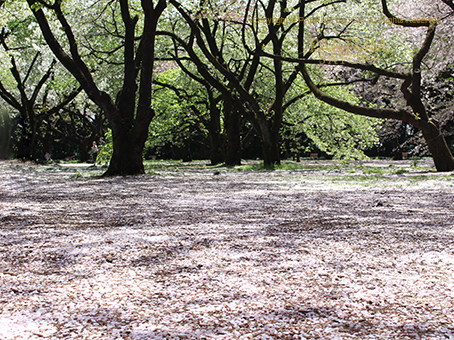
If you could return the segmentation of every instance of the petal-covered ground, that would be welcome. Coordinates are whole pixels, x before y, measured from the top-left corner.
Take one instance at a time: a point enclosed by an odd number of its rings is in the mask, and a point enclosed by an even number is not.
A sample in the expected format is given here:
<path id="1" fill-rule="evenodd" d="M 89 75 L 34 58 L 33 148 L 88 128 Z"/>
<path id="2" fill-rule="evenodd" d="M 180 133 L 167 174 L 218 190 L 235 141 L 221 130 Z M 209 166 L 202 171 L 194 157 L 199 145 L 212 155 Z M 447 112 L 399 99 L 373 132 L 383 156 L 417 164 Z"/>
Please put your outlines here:
<path id="1" fill-rule="evenodd" d="M 359 166 L 336 166 L 331 162 L 313 162 L 303 169 L 267 171 L 238 171 L 200 166 L 171 166 L 159 168 L 147 175 L 109 178 L 98 178 L 99 169 L 64 166 L 42 166 L 12 162 L 0 162 L 0 339 L 379 339 L 454 339 L 454 175 L 413 169 L 409 161 L 391 169 L 380 160 Z"/>

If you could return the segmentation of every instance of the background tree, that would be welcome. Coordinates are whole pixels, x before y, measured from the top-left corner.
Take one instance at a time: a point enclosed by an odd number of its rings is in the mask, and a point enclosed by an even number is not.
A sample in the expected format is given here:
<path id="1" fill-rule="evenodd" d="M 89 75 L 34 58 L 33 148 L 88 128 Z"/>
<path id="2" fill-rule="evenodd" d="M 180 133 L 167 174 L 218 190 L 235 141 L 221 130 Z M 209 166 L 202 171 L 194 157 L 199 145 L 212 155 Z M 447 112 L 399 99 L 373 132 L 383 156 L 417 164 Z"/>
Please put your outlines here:
<path id="1" fill-rule="evenodd" d="M 164 152 L 164 146 L 170 147 L 172 158 L 180 158 L 186 162 L 192 161 L 191 144 L 201 137 L 202 141 L 207 134 L 202 122 L 204 113 L 206 106 L 206 99 L 203 92 L 200 91 L 200 87 L 191 88 L 192 83 L 185 81 L 183 73 L 177 68 L 172 68 L 158 75 L 154 81 L 155 87 L 154 86 L 153 108 L 157 114 L 150 126 L 149 139 L 147 142 L 147 147 L 155 149 L 159 149 Z M 176 147 L 179 152 L 174 152 Z"/>
<path id="2" fill-rule="evenodd" d="M 284 73 L 281 61 L 272 62 L 261 60 L 260 49 L 272 41 L 273 48 L 280 51 L 286 34 L 281 25 L 269 25 L 264 38 L 260 37 L 258 32 L 250 27 L 248 14 L 254 7 L 251 1 L 239 5 L 245 16 L 240 20 L 226 17 L 220 8 L 224 8 L 225 4 L 214 2 L 200 4 L 193 9 L 186 8 L 177 1 L 169 1 L 175 6 L 190 28 L 190 32 L 185 41 L 173 34 L 172 38 L 188 52 L 188 56 L 196 65 L 201 76 L 222 94 L 223 116 L 227 139 L 226 163 L 232 165 L 240 163 L 240 156 L 238 152 L 241 148 L 240 125 L 243 118 L 248 119 L 253 125 L 256 132 L 261 138 L 264 163 L 268 165 L 280 163 L 280 129 L 282 121 L 282 105 L 285 95 L 296 75 L 293 71 Z M 287 2 L 278 3 L 271 0 L 266 9 L 268 16 L 274 17 L 275 7 L 279 7 L 278 13 L 288 17 Z M 248 47 L 247 39 L 252 42 L 253 48 Z M 257 50 L 255 54 L 251 56 L 251 50 Z M 269 81 L 273 82 L 273 86 L 269 86 Z"/>
<path id="3" fill-rule="evenodd" d="M 47 142 L 52 141 L 56 146 L 68 150 L 62 150 L 62 152 L 66 152 L 67 156 L 71 158 L 76 154 L 79 160 L 83 162 L 90 161 L 90 153 L 93 141 L 100 145 L 100 137 L 103 137 L 107 129 L 105 117 L 100 110 L 84 98 L 86 101 L 80 100 L 73 101 L 70 105 L 65 107 L 56 114 L 48 118 L 45 122 L 46 128 L 44 132 Z M 68 148 L 63 148 L 64 144 Z M 58 155 L 55 153 L 54 159 Z"/>
<path id="4" fill-rule="evenodd" d="M 288 132 L 297 138 L 291 140 L 293 152 L 310 153 L 317 149 L 337 159 L 366 159 L 364 151 L 377 145 L 379 140 L 376 129 L 382 122 L 375 119 L 360 116 L 349 113 L 331 106 L 309 95 L 304 97 L 288 107 L 284 107 L 285 111 L 284 120 Z M 359 103 L 359 99 L 355 97 L 350 88 L 343 88 L 336 85 L 327 87 L 325 91 L 338 98 L 342 98 L 354 103 Z M 293 86 L 291 90 L 295 92 L 302 91 L 308 91 L 307 87 L 302 84 L 299 86 Z M 303 145 L 300 141 L 301 135 L 309 139 Z M 301 83 L 298 79 L 294 85 Z"/>
<path id="5" fill-rule="evenodd" d="M 292 4 L 286 1 L 269 1 L 265 3 L 258 1 L 245 1 L 234 5 L 236 13 L 224 7 L 229 6 L 215 1 L 205 2 L 188 7 L 176 1 L 170 1 L 177 9 L 186 22 L 190 31 L 183 36 L 175 31 L 169 34 L 175 43 L 175 50 L 183 49 L 188 53 L 182 56 L 185 60 L 190 59 L 197 67 L 200 76 L 222 94 L 223 120 L 227 138 L 226 164 L 239 164 L 239 154 L 230 158 L 230 150 L 240 151 L 241 140 L 238 133 L 243 129 L 242 119 L 246 119 L 260 138 L 262 145 L 262 153 L 265 165 L 279 164 L 282 140 L 280 134 L 286 108 L 305 96 L 301 93 L 294 93 L 292 89 L 299 71 L 275 58 L 271 60 L 265 57 L 266 52 L 279 55 L 298 53 L 297 45 L 299 14 L 308 19 L 317 15 L 324 8 L 343 1 L 320 2 L 314 0 L 311 9 L 302 13 L 303 3 Z"/>
<path id="6" fill-rule="evenodd" d="M 3 80 L 0 79 L 0 98 L 20 115 L 15 119 L 21 121 L 21 133 L 17 144 L 16 157 L 23 159 L 36 159 L 36 148 L 39 136 L 38 132 L 44 120 L 56 113 L 73 100 L 81 90 L 76 85 L 67 80 L 68 74 L 58 69 L 54 60 L 47 54 L 42 52 L 42 44 L 41 37 L 35 33 L 36 24 L 32 16 L 24 14 L 22 9 L 12 5 L 8 12 L 8 20 L 5 20 L 0 36 L 0 44 L 3 51 L 3 58 L 10 60 L 9 70 L 2 70 Z"/>

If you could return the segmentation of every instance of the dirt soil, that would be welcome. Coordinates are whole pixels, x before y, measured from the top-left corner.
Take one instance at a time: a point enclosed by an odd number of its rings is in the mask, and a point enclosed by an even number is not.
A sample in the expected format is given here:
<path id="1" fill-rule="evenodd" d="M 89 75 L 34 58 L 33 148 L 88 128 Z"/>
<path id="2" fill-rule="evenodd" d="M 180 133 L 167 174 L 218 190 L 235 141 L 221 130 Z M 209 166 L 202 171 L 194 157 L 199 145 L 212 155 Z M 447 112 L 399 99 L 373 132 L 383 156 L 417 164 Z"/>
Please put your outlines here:
<path id="1" fill-rule="evenodd" d="M 232 171 L 226 168 L 210 168 L 201 163 L 190 166 L 163 166 L 151 169 L 147 175 L 109 178 L 96 177 L 102 169 L 80 165 L 37 165 L 7 161 L 0 164 L 0 339 L 380 339 L 454 339 L 454 174 L 440 174 L 411 167 L 411 161 L 389 164 L 380 160 L 343 168 L 332 162 L 307 162 L 304 169 L 265 171 Z"/>

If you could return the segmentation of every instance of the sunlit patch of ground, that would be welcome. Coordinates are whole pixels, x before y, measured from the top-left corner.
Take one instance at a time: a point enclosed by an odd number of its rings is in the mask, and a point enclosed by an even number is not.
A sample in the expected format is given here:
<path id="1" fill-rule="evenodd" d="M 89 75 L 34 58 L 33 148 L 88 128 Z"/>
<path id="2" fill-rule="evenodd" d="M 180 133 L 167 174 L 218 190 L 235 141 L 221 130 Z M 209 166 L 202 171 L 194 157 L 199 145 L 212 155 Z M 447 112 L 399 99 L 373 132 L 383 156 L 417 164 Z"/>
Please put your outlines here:
<path id="1" fill-rule="evenodd" d="M 38 165 L 9 162 L 0 162 L 0 339 L 355 339 L 454 339 L 454 174 L 432 172 L 429 163 L 375 161 L 344 165 L 330 161 L 306 161 L 297 166 L 292 163 L 284 170 L 260 170 L 255 161 L 238 170 L 222 167 L 207 167 L 205 161 L 186 164 L 171 162 L 147 163 L 147 175 L 109 178 L 100 178 L 103 168 L 78 164 Z"/>

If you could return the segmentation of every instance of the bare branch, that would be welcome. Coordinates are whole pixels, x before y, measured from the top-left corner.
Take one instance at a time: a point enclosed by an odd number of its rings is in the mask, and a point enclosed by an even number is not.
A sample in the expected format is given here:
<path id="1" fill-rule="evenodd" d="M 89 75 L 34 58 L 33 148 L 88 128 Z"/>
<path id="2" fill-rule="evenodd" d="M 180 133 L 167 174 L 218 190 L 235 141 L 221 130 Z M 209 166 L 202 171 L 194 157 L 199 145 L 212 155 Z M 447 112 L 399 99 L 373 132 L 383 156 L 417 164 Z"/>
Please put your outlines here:
<path id="1" fill-rule="evenodd" d="M 411 77 L 411 75 L 407 73 L 400 73 L 386 70 L 382 69 L 370 64 L 353 63 L 341 60 L 331 60 L 309 59 L 297 58 L 285 57 L 277 55 L 270 54 L 262 51 L 262 55 L 271 58 L 279 59 L 286 62 L 302 64 L 310 64 L 332 66 L 339 65 L 362 70 L 369 71 L 373 72 L 377 74 L 393 78 L 402 79 L 406 79 Z"/>

